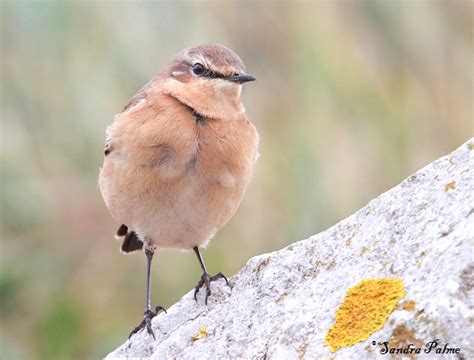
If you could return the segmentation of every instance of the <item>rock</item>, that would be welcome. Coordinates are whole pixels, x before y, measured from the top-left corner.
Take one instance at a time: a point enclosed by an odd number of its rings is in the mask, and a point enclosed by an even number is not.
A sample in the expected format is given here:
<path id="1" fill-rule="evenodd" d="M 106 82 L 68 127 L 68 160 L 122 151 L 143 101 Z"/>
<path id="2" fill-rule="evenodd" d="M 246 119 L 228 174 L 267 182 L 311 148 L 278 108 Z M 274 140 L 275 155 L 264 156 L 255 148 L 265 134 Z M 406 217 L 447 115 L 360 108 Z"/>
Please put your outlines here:
<path id="1" fill-rule="evenodd" d="M 474 357 L 472 320 L 474 272 L 473 248 L 474 234 L 474 137 L 452 153 L 433 162 L 374 200 L 354 214 L 327 230 L 276 252 L 251 258 L 245 267 L 230 279 L 230 289 L 221 281 L 214 282 L 208 307 L 204 305 L 202 296 L 196 304 L 191 291 L 167 311 L 152 319 L 157 341 L 143 331 L 108 355 L 107 359 L 132 358 L 175 359 L 222 359 L 233 358 L 256 359 L 361 359 L 384 358 L 384 341 L 391 348 L 406 348 L 410 343 L 425 350 L 425 344 L 436 340 L 437 347 L 425 358 L 455 358 L 466 359 Z M 392 306 L 384 307 L 386 313 L 374 327 L 371 307 L 377 300 L 377 286 L 388 284 L 397 290 L 397 298 L 392 297 Z M 330 328 L 334 325 L 336 312 L 344 301 L 338 316 L 338 325 L 330 337 L 340 338 L 353 333 L 356 326 L 366 340 L 333 351 L 326 337 Z M 451 349 L 459 348 L 458 354 L 435 354 L 446 345 Z M 345 295 L 350 288 L 354 288 L 360 298 Z M 371 294 L 362 299 L 369 283 L 373 285 Z M 390 294 L 390 288 L 380 288 L 379 294 Z M 344 324 L 340 315 L 350 318 Z"/>

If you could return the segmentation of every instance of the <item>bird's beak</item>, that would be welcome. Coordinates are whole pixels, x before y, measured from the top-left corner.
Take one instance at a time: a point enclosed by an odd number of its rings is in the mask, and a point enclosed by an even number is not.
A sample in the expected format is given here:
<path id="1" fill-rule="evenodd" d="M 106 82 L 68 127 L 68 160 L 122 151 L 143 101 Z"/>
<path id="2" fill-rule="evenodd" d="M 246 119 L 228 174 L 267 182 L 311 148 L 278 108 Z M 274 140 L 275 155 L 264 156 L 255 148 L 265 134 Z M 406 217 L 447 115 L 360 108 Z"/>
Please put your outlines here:
<path id="1" fill-rule="evenodd" d="M 256 77 L 250 74 L 246 73 L 242 73 L 230 77 L 226 80 L 240 84 L 251 81 L 255 81 L 256 79 Z"/>

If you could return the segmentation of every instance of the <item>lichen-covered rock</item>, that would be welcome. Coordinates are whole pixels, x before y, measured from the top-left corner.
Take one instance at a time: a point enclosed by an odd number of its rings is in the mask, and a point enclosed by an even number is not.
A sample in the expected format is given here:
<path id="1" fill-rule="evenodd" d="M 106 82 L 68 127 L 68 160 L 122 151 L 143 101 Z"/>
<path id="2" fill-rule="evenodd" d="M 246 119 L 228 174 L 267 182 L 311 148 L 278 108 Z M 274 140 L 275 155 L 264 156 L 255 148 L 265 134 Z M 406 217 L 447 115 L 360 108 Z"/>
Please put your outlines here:
<path id="1" fill-rule="evenodd" d="M 393 312 L 399 301 L 405 295 L 403 283 L 401 279 L 384 278 L 382 279 L 365 279 L 349 289 L 343 302 L 339 307 L 336 313 L 336 322 L 328 331 L 324 344 L 331 346 L 331 351 L 335 351 L 341 348 L 353 345 L 358 342 L 364 341 L 371 335 L 383 327 L 389 315 Z"/>
<path id="2" fill-rule="evenodd" d="M 425 167 L 351 216 L 329 229 L 306 240 L 295 243 L 279 251 L 251 258 L 242 270 L 230 279 L 231 289 L 218 281 L 213 283 L 213 295 L 206 307 L 201 299 L 196 304 L 190 292 L 164 314 L 158 315 L 153 321 L 156 341 L 144 332 L 138 334 L 108 355 L 107 359 L 130 358 L 174 359 L 225 359 L 229 358 L 258 359 L 357 359 L 390 358 L 385 349 L 420 349 L 421 354 L 410 353 L 403 356 L 437 359 L 448 358 L 474 359 L 473 335 L 474 263 L 474 138 L 455 151 Z M 387 302 L 386 307 L 377 305 L 382 310 L 381 324 L 370 324 L 373 319 L 359 302 L 345 302 L 347 291 L 355 287 L 358 298 L 378 299 L 374 286 L 356 286 L 366 279 L 379 279 L 379 284 L 391 284 L 396 297 L 391 299 L 381 287 L 380 301 Z M 344 320 L 328 337 L 328 333 L 335 323 L 336 312 L 344 302 Z M 356 325 L 365 332 L 362 337 L 337 338 L 354 330 Z M 362 297 L 364 289 L 371 289 L 367 297 Z M 337 343 L 332 352 L 328 340 Z M 398 279 L 391 283 L 382 279 Z M 430 354 L 423 352 L 431 347 Z M 393 300 L 398 303 L 393 310 Z M 363 338 L 367 340 L 350 344 Z"/>

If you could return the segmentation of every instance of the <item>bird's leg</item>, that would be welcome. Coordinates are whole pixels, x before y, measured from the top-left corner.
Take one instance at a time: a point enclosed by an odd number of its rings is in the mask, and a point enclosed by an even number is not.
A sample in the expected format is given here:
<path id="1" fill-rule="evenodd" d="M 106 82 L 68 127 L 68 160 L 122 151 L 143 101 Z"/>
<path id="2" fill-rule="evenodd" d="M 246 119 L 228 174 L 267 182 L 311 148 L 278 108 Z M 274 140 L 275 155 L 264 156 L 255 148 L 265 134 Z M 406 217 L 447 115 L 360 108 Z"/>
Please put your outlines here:
<path id="1" fill-rule="evenodd" d="M 129 338 L 146 327 L 148 334 L 152 335 L 155 340 L 156 340 L 154 333 L 151 327 L 151 322 L 152 318 L 156 316 L 160 311 L 167 311 L 161 306 L 157 306 L 154 311 L 151 308 L 151 266 L 152 260 L 154 253 L 152 250 L 146 249 L 145 254 L 147 258 L 146 288 L 146 304 L 145 308 L 144 317 L 141 323 L 130 332 Z"/>
<path id="2" fill-rule="evenodd" d="M 205 303 L 207 306 L 208 298 L 211 294 L 210 284 L 211 282 L 221 278 L 225 280 L 227 285 L 229 286 L 229 283 L 225 275 L 220 272 L 215 275 L 211 277 L 208 273 L 198 248 L 196 245 L 193 249 L 200 263 L 202 271 L 202 275 L 198 283 L 195 288 L 194 294 L 194 298 L 197 302 L 197 294 L 201 287 L 205 286 L 206 288 Z"/>

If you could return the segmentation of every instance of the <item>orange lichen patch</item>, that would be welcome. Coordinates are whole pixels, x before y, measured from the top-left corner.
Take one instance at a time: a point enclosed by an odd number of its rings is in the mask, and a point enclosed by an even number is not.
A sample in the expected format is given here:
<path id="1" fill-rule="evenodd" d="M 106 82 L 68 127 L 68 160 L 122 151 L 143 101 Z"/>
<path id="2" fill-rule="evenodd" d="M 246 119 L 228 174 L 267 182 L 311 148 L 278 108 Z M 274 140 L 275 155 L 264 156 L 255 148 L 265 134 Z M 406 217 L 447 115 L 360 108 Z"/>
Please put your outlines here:
<path id="1" fill-rule="evenodd" d="M 445 185 L 445 192 L 448 192 L 450 190 L 454 190 L 456 187 L 456 183 L 454 180 L 450 182 Z"/>
<path id="2" fill-rule="evenodd" d="M 331 353 L 343 347 L 350 346 L 365 340 L 376 331 L 382 328 L 388 317 L 395 308 L 398 302 L 405 294 L 402 280 L 391 278 L 383 278 L 381 279 L 365 279 L 349 289 L 343 302 L 336 312 L 336 321 L 329 330 L 326 336 L 324 344 L 331 346 Z"/>
<path id="3" fill-rule="evenodd" d="M 413 311 L 415 310 L 415 306 L 416 304 L 414 300 L 410 300 L 405 302 L 402 304 L 402 309 L 408 311 Z"/>
<path id="4" fill-rule="evenodd" d="M 408 330 L 404 325 L 398 325 L 393 331 L 389 343 L 389 348 L 407 348 L 409 344 L 413 344 L 416 347 L 422 347 L 424 343 L 416 338 L 412 330 Z M 415 354 L 411 354 L 407 357 L 411 358 L 415 358 Z"/>

